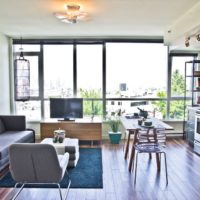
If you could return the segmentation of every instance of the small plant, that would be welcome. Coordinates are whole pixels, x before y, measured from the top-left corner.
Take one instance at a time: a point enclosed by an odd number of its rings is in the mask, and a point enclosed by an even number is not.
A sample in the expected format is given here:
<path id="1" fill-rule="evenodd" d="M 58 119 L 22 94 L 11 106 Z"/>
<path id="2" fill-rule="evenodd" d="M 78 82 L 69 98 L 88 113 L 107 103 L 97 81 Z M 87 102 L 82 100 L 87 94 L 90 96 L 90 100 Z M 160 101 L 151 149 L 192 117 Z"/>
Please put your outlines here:
<path id="1" fill-rule="evenodd" d="M 109 120 L 108 118 L 107 125 L 108 123 L 113 133 L 114 132 L 115 133 L 119 131 L 119 129 L 121 122 L 118 118 L 110 118 Z"/>
<path id="2" fill-rule="evenodd" d="M 108 132 L 111 144 L 119 144 L 119 143 L 121 139 L 122 134 L 120 130 L 119 131 L 121 123 L 121 122 L 119 118 L 120 117 L 110 117 L 112 118 L 107 118 L 109 119 L 105 122 L 110 126 L 111 131 Z"/>

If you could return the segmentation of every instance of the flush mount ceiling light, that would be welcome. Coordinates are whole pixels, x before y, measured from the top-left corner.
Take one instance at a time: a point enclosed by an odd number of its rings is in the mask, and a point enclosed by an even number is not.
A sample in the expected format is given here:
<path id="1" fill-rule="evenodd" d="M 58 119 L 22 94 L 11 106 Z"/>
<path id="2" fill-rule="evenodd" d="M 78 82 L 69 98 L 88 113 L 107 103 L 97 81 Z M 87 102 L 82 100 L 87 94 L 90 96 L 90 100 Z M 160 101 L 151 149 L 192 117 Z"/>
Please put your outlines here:
<path id="1" fill-rule="evenodd" d="M 54 13 L 55 16 L 63 22 L 68 23 L 70 23 L 74 24 L 78 22 L 76 21 L 82 20 L 80 21 L 84 21 L 88 20 L 88 13 L 84 12 L 83 12 L 79 9 L 81 8 L 80 5 L 76 4 L 69 4 L 67 5 L 66 6 L 66 12 L 62 12 Z"/>

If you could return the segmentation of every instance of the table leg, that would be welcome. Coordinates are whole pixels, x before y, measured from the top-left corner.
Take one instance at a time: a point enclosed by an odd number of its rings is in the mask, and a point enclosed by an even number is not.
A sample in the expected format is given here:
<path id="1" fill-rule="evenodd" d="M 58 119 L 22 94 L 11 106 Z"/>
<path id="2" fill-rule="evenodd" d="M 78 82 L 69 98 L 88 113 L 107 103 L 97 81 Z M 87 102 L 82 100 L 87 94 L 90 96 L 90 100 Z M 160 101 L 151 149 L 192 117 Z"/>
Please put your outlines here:
<path id="1" fill-rule="evenodd" d="M 128 135 L 128 137 L 125 148 L 125 153 L 124 158 L 127 159 L 129 149 L 130 137 L 131 134 L 129 130 Z"/>
<path id="2" fill-rule="evenodd" d="M 134 132 L 134 137 L 131 150 L 131 153 L 129 163 L 128 169 L 130 173 L 132 169 L 132 166 L 134 166 L 135 150 L 134 146 L 137 142 L 137 135 L 138 131 L 136 129 Z"/>
<path id="3" fill-rule="evenodd" d="M 157 170 L 160 171 L 160 160 L 159 153 L 156 153 L 156 158 L 157 166 Z"/>

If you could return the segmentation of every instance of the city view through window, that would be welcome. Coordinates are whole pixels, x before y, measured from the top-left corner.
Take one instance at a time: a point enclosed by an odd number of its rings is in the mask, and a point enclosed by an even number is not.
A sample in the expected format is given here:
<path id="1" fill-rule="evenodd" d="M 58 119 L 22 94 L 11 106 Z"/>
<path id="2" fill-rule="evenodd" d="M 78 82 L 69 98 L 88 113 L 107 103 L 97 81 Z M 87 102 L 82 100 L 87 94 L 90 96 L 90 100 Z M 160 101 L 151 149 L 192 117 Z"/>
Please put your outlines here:
<path id="1" fill-rule="evenodd" d="M 168 56 L 167 47 L 160 43 L 106 43 L 106 91 L 105 95 L 106 105 L 106 115 L 117 114 L 131 114 L 139 112 L 138 107 L 148 111 L 150 115 L 162 119 L 167 117 L 167 99 L 169 99 L 167 95 L 167 84 L 169 79 L 168 74 Z M 40 67 L 37 57 L 32 57 L 25 52 L 25 56 L 30 60 L 30 67 L 32 68 L 31 91 L 32 100 L 27 102 L 16 102 L 16 112 L 20 114 L 25 114 L 29 120 L 41 120 L 41 109 L 44 109 L 43 113 L 45 118 L 49 118 L 49 97 L 60 97 L 67 98 L 74 97 L 74 85 L 73 74 L 74 72 L 73 45 L 43 45 L 43 63 Z M 103 64 L 102 60 L 103 54 L 103 45 L 99 44 L 95 45 L 77 45 L 76 54 L 77 64 L 76 62 L 77 78 L 75 81 L 77 86 L 77 97 L 84 97 L 84 115 L 86 116 L 103 114 L 103 69 Z M 171 74 L 171 97 L 183 97 L 184 89 L 184 62 L 193 57 L 175 57 L 172 59 Z M 169 117 L 176 119 L 182 119 L 183 115 L 183 99 L 176 100 L 170 99 L 170 110 Z M 39 93 L 38 80 L 41 78 L 44 84 L 42 89 L 43 97 Z M 42 68 L 44 73 L 42 79 L 40 74 L 42 70 L 37 69 Z M 29 47 L 27 52 L 32 51 Z"/>

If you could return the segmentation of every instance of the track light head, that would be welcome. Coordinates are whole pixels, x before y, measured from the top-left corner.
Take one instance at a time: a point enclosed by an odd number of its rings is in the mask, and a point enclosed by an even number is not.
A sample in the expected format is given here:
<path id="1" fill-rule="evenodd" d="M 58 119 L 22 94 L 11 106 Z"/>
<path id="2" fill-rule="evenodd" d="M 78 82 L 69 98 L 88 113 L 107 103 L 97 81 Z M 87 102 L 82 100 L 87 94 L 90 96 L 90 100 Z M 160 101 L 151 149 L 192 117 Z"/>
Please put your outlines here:
<path id="1" fill-rule="evenodd" d="M 189 40 L 190 42 L 190 37 L 187 37 L 185 40 L 185 46 L 188 47 L 190 46 Z"/>
<path id="2" fill-rule="evenodd" d="M 197 34 L 196 37 L 197 41 L 200 41 L 200 34 Z"/>

